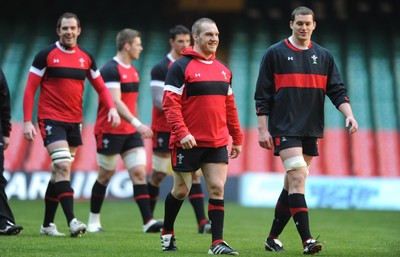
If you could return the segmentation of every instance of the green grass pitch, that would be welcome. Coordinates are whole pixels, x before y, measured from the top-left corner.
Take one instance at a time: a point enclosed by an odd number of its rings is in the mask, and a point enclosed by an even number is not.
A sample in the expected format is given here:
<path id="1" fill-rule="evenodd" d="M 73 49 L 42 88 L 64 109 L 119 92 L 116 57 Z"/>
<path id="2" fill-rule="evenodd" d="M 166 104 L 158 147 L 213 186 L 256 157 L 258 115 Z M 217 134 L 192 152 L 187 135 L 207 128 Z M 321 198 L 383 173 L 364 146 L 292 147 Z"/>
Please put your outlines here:
<path id="1" fill-rule="evenodd" d="M 106 232 L 93 234 L 87 233 L 80 238 L 72 238 L 68 237 L 58 238 L 39 236 L 39 228 L 43 218 L 44 204 L 42 200 L 34 201 L 20 201 L 13 199 L 10 203 L 18 224 L 23 225 L 24 229 L 19 236 L 11 237 L 0 236 L 0 257 L 17 256 L 52 256 L 56 257 L 69 256 L 97 256 L 117 257 L 128 256 L 161 256 L 165 257 L 174 256 L 206 256 L 211 242 L 210 234 L 197 234 L 194 214 L 191 206 L 186 200 L 174 225 L 179 252 L 165 253 L 161 250 L 159 233 L 149 234 L 142 233 L 142 223 L 137 205 L 131 201 L 119 201 L 105 200 L 102 212 L 102 224 Z M 319 241 L 324 244 L 324 248 L 317 256 L 340 256 L 359 257 L 400 256 L 400 211 L 372 211 L 350 210 L 310 209 L 310 217 L 311 231 L 314 237 L 320 235 Z M 238 250 L 241 256 L 303 256 L 301 242 L 292 220 L 288 224 L 280 238 L 284 245 L 286 251 L 281 253 L 266 252 L 264 248 L 264 241 L 270 226 L 273 215 L 273 209 L 267 208 L 251 208 L 243 207 L 235 203 L 226 203 L 224 238 L 234 249 Z M 76 217 L 86 223 L 88 218 L 89 202 L 85 201 L 77 201 L 75 205 Z M 66 222 L 60 205 L 55 222 L 61 232 L 68 233 Z M 163 216 L 164 203 L 161 199 L 156 208 L 156 218 L 160 220 Z"/>

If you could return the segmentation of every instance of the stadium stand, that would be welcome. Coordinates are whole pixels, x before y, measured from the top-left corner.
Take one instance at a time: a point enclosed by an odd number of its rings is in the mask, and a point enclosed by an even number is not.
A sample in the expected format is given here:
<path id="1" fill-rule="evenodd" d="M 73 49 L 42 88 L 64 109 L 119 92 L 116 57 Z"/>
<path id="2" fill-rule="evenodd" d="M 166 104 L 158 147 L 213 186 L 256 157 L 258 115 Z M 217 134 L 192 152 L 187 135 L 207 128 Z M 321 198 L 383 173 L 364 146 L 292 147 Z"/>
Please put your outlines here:
<path id="1" fill-rule="evenodd" d="M 387 42 L 390 42 L 389 34 L 382 31 L 373 25 L 369 35 L 369 47 L 370 58 L 371 90 L 372 99 L 374 103 L 372 109 L 373 111 L 374 125 L 376 129 L 375 136 L 377 151 L 378 167 L 379 175 L 391 177 L 398 176 L 400 167 L 399 134 L 397 129 L 398 119 L 396 116 L 394 82 L 392 74 L 392 66 L 390 48 L 387 47 Z"/>
<path id="2" fill-rule="evenodd" d="M 374 176 L 393 177 L 400 176 L 400 32 L 395 23 L 400 6 L 398 1 L 373 1 L 367 0 L 315 2 L 309 3 L 318 15 L 318 24 L 313 39 L 332 52 L 348 88 L 353 109 L 360 126 L 359 133 L 349 137 L 344 128 L 344 118 L 327 99 L 326 110 L 326 129 L 325 138 L 319 142 L 320 157 L 314 159 L 310 173 L 314 175 L 351 176 L 370 177 Z M 150 123 L 151 98 L 149 86 L 150 69 L 168 50 L 167 32 L 169 27 L 179 22 L 188 25 L 201 14 L 216 19 L 222 28 L 219 58 L 226 62 L 233 71 L 233 85 L 245 136 L 242 157 L 232 161 L 229 169 L 230 175 L 239 175 L 246 171 L 271 172 L 280 172 L 284 170 L 278 158 L 258 146 L 253 96 L 260 60 L 266 47 L 290 35 L 288 14 L 298 2 L 293 1 L 286 5 L 281 1 L 268 1 L 254 0 L 246 1 L 244 12 L 223 14 L 211 12 L 180 12 L 179 8 L 164 3 L 162 8 L 149 1 L 139 3 L 131 10 L 129 1 L 124 2 L 127 7 L 120 11 L 110 10 L 107 0 L 98 0 L 94 11 L 89 0 L 78 7 L 78 14 L 83 13 L 81 21 L 84 25 L 79 44 L 91 51 L 100 67 L 115 54 L 115 35 L 123 27 L 132 27 L 141 31 L 144 50 L 139 60 L 133 63 L 138 68 L 141 78 L 139 105 L 139 116 L 146 124 Z M 22 140 L 23 121 L 22 98 L 28 72 L 34 53 L 58 39 L 53 27 L 56 17 L 43 16 L 33 20 L 44 2 L 34 4 L 15 0 L 10 11 L 4 11 L 3 21 L 0 25 L 0 37 L 0 63 L 6 75 L 11 90 L 13 127 L 10 149 L 5 152 L 7 170 L 21 170 L 29 172 L 49 169 L 50 161 L 40 136 L 32 144 Z M 82 132 L 84 143 L 72 168 L 84 171 L 96 169 L 94 137 L 92 132 L 97 110 L 97 95 L 92 86 L 86 85 L 84 97 L 84 124 Z M 68 1 L 61 1 L 57 3 L 47 3 L 54 16 L 62 12 Z M 22 5 L 33 12 L 16 16 Z M 146 141 L 146 151 L 151 158 L 151 145 Z M 372 13 L 381 19 L 370 22 Z M 228 19 L 220 24 L 221 17 Z M 18 21 L 14 17 L 24 17 Z M 123 168 L 122 161 L 118 167 Z M 151 170 L 151 165 L 146 169 Z"/>
<path id="3" fill-rule="evenodd" d="M 369 88 L 369 78 L 367 66 L 367 50 L 365 44 L 358 44 L 366 40 L 364 37 L 365 33 L 357 33 L 357 31 L 363 30 L 361 24 L 355 23 L 347 26 L 347 41 L 346 66 L 347 82 L 353 110 L 357 118 L 360 128 L 357 134 L 350 138 L 351 142 L 351 163 L 352 175 L 364 177 L 376 176 L 378 167 L 375 156 L 375 143 L 371 115 L 372 107 L 371 94 Z"/>

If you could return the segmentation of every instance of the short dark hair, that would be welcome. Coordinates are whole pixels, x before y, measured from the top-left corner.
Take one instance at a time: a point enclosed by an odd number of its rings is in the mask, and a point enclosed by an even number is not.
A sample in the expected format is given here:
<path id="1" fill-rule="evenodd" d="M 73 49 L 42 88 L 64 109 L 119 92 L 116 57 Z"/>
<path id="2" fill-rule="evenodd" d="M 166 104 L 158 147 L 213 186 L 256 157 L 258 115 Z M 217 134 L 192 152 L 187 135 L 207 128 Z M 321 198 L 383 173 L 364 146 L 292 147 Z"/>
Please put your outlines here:
<path id="1" fill-rule="evenodd" d="M 80 28 L 80 21 L 76 14 L 68 12 L 67 12 L 63 14 L 59 17 L 59 18 L 57 22 L 57 28 L 60 28 L 61 27 L 61 23 L 62 19 L 66 18 L 67 19 L 72 18 L 76 19 L 78 27 Z"/>
<path id="2" fill-rule="evenodd" d="M 126 43 L 130 43 L 137 37 L 141 37 L 141 33 L 139 31 L 128 28 L 125 28 L 118 33 L 116 39 L 116 46 L 118 51 L 121 51 Z"/>
<path id="3" fill-rule="evenodd" d="M 175 26 L 169 30 L 169 38 L 173 40 L 175 39 L 177 35 L 182 34 L 189 34 L 190 36 L 190 30 L 186 27 L 182 25 L 177 25 Z"/>
<path id="4" fill-rule="evenodd" d="M 208 23 L 217 24 L 212 19 L 206 18 L 201 18 L 196 21 L 195 22 L 192 27 L 192 34 L 199 35 L 200 31 L 201 33 L 201 28 L 200 28 L 203 22 L 204 23 Z"/>
<path id="5" fill-rule="evenodd" d="M 295 20 L 295 16 L 298 15 L 312 15 L 313 19 L 314 20 L 315 20 L 315 16 L 313 11 L 309 8 L 304 6 L 300 6 L 300 7 L 295 8 L 291 15 L 291 21 L 293 21 Z"/>

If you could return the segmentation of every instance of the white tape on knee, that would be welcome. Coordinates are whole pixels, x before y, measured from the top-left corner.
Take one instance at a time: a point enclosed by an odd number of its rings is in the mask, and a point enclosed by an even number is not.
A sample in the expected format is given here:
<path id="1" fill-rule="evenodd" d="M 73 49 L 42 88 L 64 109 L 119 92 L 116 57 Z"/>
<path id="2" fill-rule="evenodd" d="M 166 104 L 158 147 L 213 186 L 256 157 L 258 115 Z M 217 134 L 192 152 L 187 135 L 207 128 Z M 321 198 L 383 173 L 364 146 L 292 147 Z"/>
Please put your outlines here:
<path id="1" fill-rule="evenodd" d="M 159 156 L 153 155 L 152 158 L 152 166 L 153 170 L 158 171 L 156 172 L 168 173 L 168 170 L 171 164 L 171 159 L 170 157 L 164 158 Z"/>
<path id="2" fill-rule="evenodd" d="M 140 148 L 127 154 L 123 157 L 123 160 L 125 165 L 128 170 L 134 167 L 141 165 L 146 165 L 146 153 L 144 149 L 145 148 Z"/>
<path id="3" fill-rule="evenodd" d="M 50 155 L 53 163 L 56 164 L 63 162 L 71 162 L 71 154 L 69 148 L 61 148 L 54 150 Z"/>
<path id="4" fill-rule="evenodd" d="M 117 154 L 113 155 L 105 155 L 97 153 L 97 163 L 99 167 L 101 167 L 106 170 L 114 170 L 117 168 L 118 156 Z"/>
<path id="5" fill-rule="evenodd" d="M 74 160 L 75 158 L 75 154 L 77 153 L 72 153 L 71 151 L 71 164 Z"/>
<path id="6" fill-rule="evenodd" d="M 293 156 L 295 157 L 291 157 L 285 160 L 283 163 L 286 171 L 298 169 L 302 169 L 303 168 L 307 169 L 307 164 L 302 156 Z"/>

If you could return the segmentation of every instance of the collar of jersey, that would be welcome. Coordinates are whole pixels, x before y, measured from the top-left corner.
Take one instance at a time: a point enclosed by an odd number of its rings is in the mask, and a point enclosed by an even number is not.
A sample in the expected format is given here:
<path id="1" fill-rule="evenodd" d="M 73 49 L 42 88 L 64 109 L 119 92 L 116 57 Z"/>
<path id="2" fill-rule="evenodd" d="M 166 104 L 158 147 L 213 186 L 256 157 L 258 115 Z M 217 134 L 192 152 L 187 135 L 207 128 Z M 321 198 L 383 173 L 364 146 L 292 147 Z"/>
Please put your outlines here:
<path id="1" fill-rule="evenodd" d="M 75 53 L 75 49 L 77 48 L 77 45 L 71 48 L 69 47 L 67 47 L 64 45 L 59 41 L 57 41 L 56 44 L 57 48 L 58 48 L 62 51 L 66 53 L 73 54 L 71 53 Z"/>
<path id="2" fill-rule="evenodd" d="M 207 59 L 203 56 L 198 53 L 199 52 L 194 51 L 193 46 L 189 46 L 181 51 L 182 55 L 191 56 L 193 56 L 195 58 L 201 60 L 199 61 L 203 61 L 212 62 L 216 57 L 214 53 L 210 58 Z"/>

